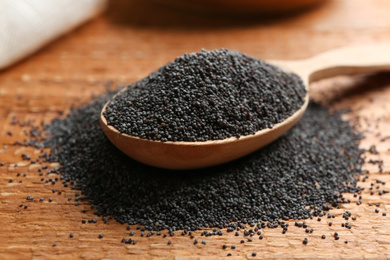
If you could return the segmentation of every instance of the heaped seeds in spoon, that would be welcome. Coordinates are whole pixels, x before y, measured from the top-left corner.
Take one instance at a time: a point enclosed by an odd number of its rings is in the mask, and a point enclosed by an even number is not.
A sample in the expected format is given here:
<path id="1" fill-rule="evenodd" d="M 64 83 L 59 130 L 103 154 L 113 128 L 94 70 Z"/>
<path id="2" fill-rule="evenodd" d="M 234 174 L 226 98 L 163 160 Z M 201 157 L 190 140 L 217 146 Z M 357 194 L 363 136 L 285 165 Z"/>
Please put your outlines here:
<path id="1" fill-rule="evenodd" d="M 140 81 L 132 85 L 110 102 L 104 114 L 108 124 L 114 127 L 121 132 L 144 139 L 166 141 L 199 141 L 216 140 L 253 134 L 262 129 L 271 128 L 276 124 L 283 121 L 294 113 L 303 105 L 306 91 L 301 79 L 295 74 L 285 72 L 280 69 L 261 60 L 251 57 L 239 52 L 221 49 L 217 50 L 186 54 L 176 59 Z"/>

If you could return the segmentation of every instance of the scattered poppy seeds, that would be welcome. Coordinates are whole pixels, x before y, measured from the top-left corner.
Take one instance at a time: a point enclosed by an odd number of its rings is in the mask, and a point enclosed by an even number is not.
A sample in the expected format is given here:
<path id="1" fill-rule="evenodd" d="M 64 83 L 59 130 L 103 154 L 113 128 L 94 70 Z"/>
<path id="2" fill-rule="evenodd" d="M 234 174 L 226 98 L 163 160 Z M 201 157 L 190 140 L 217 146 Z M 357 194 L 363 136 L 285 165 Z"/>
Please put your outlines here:
<path id="1" fill-rule="evenodd" d="M 99 111 L 113 93 L 109 93 L 86 105 L 75 109 L 64 119 L 55 119 L 45 127 L 48 137 L 44 140 L 45 146 L 52 149 L 46 160 L 60 163 L 61 167 L 52 171 L 61 174 L 63 183 L 74 182 L 73 188 L 82 190 L 84 195 L 95 207 L 95 213 L 100 216 L 110 216 L 122 223 L 132 224 L 140 224 L 148 230 L 194 230 L 206 227 L 228 227 L 238 222 L 251 223 L 269 222 L 268 227 L 279 226 L 279 219 L 306 219 L 321 214 L 340 203 L 347 202 L 342 196 L 342 192 L 356 192 L 361 189 L 356 186 L 356 176 L 360 174 L 363 161 L 360 156 L 363 151 L 358 148 L 360 137 L 347 122 L 342 120 L 339 113 L 332 113 L 316 104 L 311 104 L 303 118 L 292 130 L 272 144 L 246 157 L 221 166 L 185 172 L 164 170 L 143 165 L 125 156 L 110 143 L 99 126 Z"/>
<path id="2" fill-rule="evenodd" d="M 361 137 L 349 123 L 341 119 L 342 112 L 331 112 L 326 108 L 312 102 L 301 121 L 280 139 L 253 154 L 226 164 L 210 168 L 183 172 L 155 168 L 141 164 L 125 156 L 111 144 L 100 129 L 99 117 L 102 107 L 116 93 L 108 91 L 86 105 L 72 109 L 67 117 L 54 119 L 27 144 L 40 148 L 45 147 L 50 148 L 50 153 L 45 153 L 38 159 L 49 162 L 59 162 L 60 168 L 47 170 L 47 173 L 59 173 L 61 177 L 46 179 L 46 183 L 62 182 L 64 186 L 83 191 L 75 194 L 75 206 L 80 205 L 79 200 L 89 200 L 94 211 L 106 223 L 111 217 L 123 224 L 133 225 L 137 231 L 126 232 L 129 237 L 141 235 L 145 239 L 155 234 L 163 239 L 176 233 L 193 239 L 198 233 L 189 231 L 205 229 L 200 236 L 208 237 L 233 232 L 230 236 L 242 236 L 246 239 L 240 241 L 256 243 L 268 238 L 258 229 L 281 227 L 284 235 L 288 230 L 288 224 L 283 220 L 296 219 L 295 226 L 306 229 L 302 233 L 317 235 L 319 240 L 327 238 L 305 224 L 304 219 L 313 218 L 319 220 L 336 217 L 327 211 L 351 201 L 343 197 L 342 193 L 353 193 L 362 202 L 360 194 L 363 189 L 356 185 L 364 161 L 361 155 L 364 151 L 358 148 Z M 226 133 L 213 128 L 199 132 L 193 123 L 188 129 L 182 120 L 176 126 L 185 128 L 178 136 L 169 132 L 171 116 L 163 122 L 153 119 L 147 122 L 144 138 L 165 141 L 202 141 L 251 134 L 255 131 L 270 127 L 296 110 L 291 104 L 297 105 L 305 92 L 300 92 L 289 96 L 284 93 L 278 98 L 286 110 L 279 109 L 268 118 L 264 121 L 259 120 L 261 113 L 249 119 L 243 115 L 248 111 L 258 110 L 249 106 L 229 111 L 230 102 L 225 108 L 229 121 Z M 160 103 L 158 94 L 152 92 L 168 79 L 178 80 L 183 76 L 174 63 L 179 62 L 189 62 L 188 68 L 201 68 L 189 61 L 197 55 L 233 57 L 234 62 L 254 63 L 267 70 L 262 73 L 275 73 L 278 69 L 263 62 L 238 53 L 224 50 L 185 55 L 131 86 L 123 95 L 123 102 L 137 94 L 155 98 L 156 103 Z M 292 89 L 298 90 L 301 86 L 295 75 L 281 72 L 277 79 L 286 81 L 280 87 L 292 87 L 287 82 L 296 84 Z M 226 95 L 233 94 L 231 102 L 241 102 L 245 95 L 256 96 L 258 89 L 241 82 L 252 90 L 241 96 L 229 89 Z M 197 96 L 197 91 L 190 93 L 191 109 L 179 106 L 167 108 L 200 112 L 203 107 L 196 111 L 191 95 Z M 376 184 L 372 183 L 371 188 L 381 195 L 389 192 L 378 188 L 385 184 L 378 179 Z M 135 245 L 138 241 L 123 237 L 122 243 Z M 346 219 L 357 219 L 347 211 L 341 216 Z M 186 91 L 180 88 L 179 99 L 184 99 Z M 349 221 L 340 224 L 345 228 L 352 229 Z M 235 245 L 223 245 L 222 249 L 236 249 Z M 207 91 L 209 82 L 205 81 L 201 90 Z M 201 113 L 189 118 L 203 120 Z M 23 160 L 32 160 L 28 154 L 22 154 Z M 372 146 L 368 152 L 377 154 L 376 148 Z M 181 81 L 187 83 L 197 79 L 186 78 Z M 125 106 L 114 102 L 117 110 Z M 220 75 L 209 70 L 205 75 Z M 208 242 L 200 239 L 199 243 L 210 246 Z M 88 223 L 97 223 L 98 219 L 89 219 Z M 343 237 L 335 233 L 334 239 L 338 240 Z M 301 243 L 310 245 L 306 237 Z M 209 115 L 216 111 L 202 110 Z M 256 234 L 260 238 L 255 241 L 251 238 Z M 371 164 L 383 165 L 373 159 Z M 61 194 L 58 188 L 51 192 Z M 387 215 L 377 208 L 375 212 Z M 34 196 L 28 196 L 26 200 L 33 200 Z M 42 176 L 45 165 L 39 172 Z M 103 238 L 103 234 L 98 234 L 97 238 Z M 198 240 L 194 239 L 193 244 L 198 244 Z M 231 117 L 230 112 L 238 117 Z M 363 182 L 369 177 L 363 177 Z"/>

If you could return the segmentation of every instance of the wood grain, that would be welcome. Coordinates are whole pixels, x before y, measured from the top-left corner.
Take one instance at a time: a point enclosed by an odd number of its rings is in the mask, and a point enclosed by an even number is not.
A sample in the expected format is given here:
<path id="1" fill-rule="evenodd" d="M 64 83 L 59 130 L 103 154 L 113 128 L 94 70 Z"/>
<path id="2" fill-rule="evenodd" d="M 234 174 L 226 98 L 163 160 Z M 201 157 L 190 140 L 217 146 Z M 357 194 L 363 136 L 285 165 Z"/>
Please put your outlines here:
<path id="1" fill-rule="evenodd" d="M 384 189 L 390 189 L 390 139 L 382 140 L 390 134 L 390 74 L 382 74 L 371 76 L 341 77 L 312 84 L 310 95 L 335 109 L 347 108 L 351 110 L 346 116 L 356 123 L 366 136 L 361 145 L 364 149 L 376 144 L 379 155 L 366 154 L 367 158 L 384 160 L 384 173 L 379 173 L 377 165 L 366 163 L 365 168 L 371 172 L 368 180 L 360 185 L 367 188 L 363 193 L 363 205 L 355 205 L 358 198 L 348 195 L 353 202 L 331 212 L 336 215 L 331 228 L 325 216 L 320 222 L 315 219 L 306 222 L 316 230 L 311 234 L 306 234 L 303 229 L 292 226 L 286 234 L 282 234 L 281 229 L 263 229 L 264 239 L 240 244 L 241 237 L 236 237 L 230 233 L 220 237 L 207 237 L 207 245 L 193 245 L 191 239 L 177 235 L 171 238 L 173 245 L 167 246 L 168 238 L 156 237 L 142 237 L 136 232 L 137 245 L 122 245 L 119 240 L 129 235 L 126 226 L 111 220 L 105 225 L 100 218 L 96 224 L 82 224 L 80 220 L 96 218 L 89 204 L 84 202 L 79 206 L 68 200 L 76 191 L 64 187 L 58 182 L 54 185 L 41 183 L 37 165 L 32 165 L 21 159 L 22 152 L 37 156 L 39 151 L 29 148 L 13 146 L 13 142 L 24 139 L 23 127 L 11 125 L 13 116 L 22 121 L 32 120 L 38 123 L 61 115 L 60 111 L 68 112 L 72 104 L 78 105 L 87 102 L 93 94 L 103 93 L 108 80 L 118 84 L 127 84 L 146 75 L 165 63 L 186 52 L 225 47 L 245 52 L 251 55 L 267 59 L 291 59 L 306 58 L 317 53 L 337 47 L 353 44 L 377 43 L 390 40 L 390 2 L 383 0 L 372 1 L 358 0 L 339 0 L 327 2 L 315 9 L 293 15 L 274 18 L 251 17 L 247 19 L 201 16 L 164 9 L 136 1 L 112 1 L 106 14 L 58 40 L 22 62 L 0 73 L 0 162 L 4 161 L 6 166 L 0 166 L 0 259 L 124 259 L 165 258 L 192 259 L 213 259 L 225 256 L 230 252 L 235 258 L 354 258 L 385 259 L 390 257 L 390 194 L 369 196 L 370 183 L 378 179 L 385 181 Z M 351 221 L 352 229 L 341 228 L 342 214 L 348 209 L 358 219 Z M 238 246 L 235 250 L 221 250 L 221 244 Z M 341 238 L 337 241 L 332 238 L 332 234 L 337 231 Z M 63 191 L 61 195 L 52 193 L 53 188 Z M 310 242 L 305 246 L 301 242 L 306 236 Z M 26 196 L 34 196 L 34 200 L 26 202 Z M 21 203 L 28 204 L 28 208 L 18 207 Z M 74 232 L 74 238 L 69 238 L 69 232 Z M 196 231 L 195 237 L 200 239 L 200 233 Z M 104 234 L 104 238 L 98 239 L 99 233 Z M 257 257 L 252 257 L 251 252 L 257 252 Z M 379 207 L 367 203 L 380 203 Z M 375 213 L 375 207 L 380 209 L 380 213 Z M 328 237 L 324 240 L 320 239 L 323 234 Z M 388 212 L 387 216 L 382 216 L 382 212 Z M 44 203 L 38 200 L 44 196 Z M 16 178 L 18 172 L 23 174 Z M 9 183 L 11 177 L 15 182 Z"/>

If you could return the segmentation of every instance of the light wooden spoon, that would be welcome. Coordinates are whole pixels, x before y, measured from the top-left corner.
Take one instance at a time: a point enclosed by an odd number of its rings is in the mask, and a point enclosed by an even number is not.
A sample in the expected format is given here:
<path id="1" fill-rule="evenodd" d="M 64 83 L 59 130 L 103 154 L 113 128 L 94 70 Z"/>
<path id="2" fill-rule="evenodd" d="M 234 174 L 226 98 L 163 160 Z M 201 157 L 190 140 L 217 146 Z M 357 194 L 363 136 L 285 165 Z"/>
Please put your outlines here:
<path id="1" fill-rule="evenodd" d="M 121 133 L 113 127 L 107 124 L 106 119 L 103 114 L 109 102 L 104 107 L 101 112 L 101 125 L 104 132 L 111 142 L 123 152 L 132 158 L 145 164 L 158 167 L 170 169 L 192 169 L 206 167 L 220 164 L 231 161 L 249 154 L 267 145 L 282 135 L 292 127 L 302 116 L 307 107 L 309 100 L 309 96 L 307 93 L 304 103 L 301 108 L 288 118 L 282 122 L 274 125 L 273 129 L 266 129 L 258 131 L 253 135 L 243 136 L 239 138 L 233 137 L 221 140 L 198 142 L 164 142 L 147 140 Z M 342 75 L 360 73 L 368 73 L 377 71 L 390 70 L 390 43 L 378 45 L 342 48 L 329 51 L 305 60 L 289 61 L 269 61 L 270 63 L 278 66 L 287 71 L 297 73 L 302 79 L 308 91 L 308 84 L 313 81 L 338 75 Z"/>

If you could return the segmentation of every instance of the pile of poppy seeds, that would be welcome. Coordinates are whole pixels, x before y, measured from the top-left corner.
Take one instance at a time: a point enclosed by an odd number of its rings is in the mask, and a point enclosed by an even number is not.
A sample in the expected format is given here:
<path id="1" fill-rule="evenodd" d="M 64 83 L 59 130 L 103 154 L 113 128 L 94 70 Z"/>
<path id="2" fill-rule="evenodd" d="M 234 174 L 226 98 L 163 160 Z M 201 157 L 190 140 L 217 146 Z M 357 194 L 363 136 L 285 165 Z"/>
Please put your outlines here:
<path id="1" fill-rule="evenodd" d="M 343 193 L 360 194 L 362 189 L 356 185 L 360 174 L 364 174 L 362 152 L 359 148 L 361 137 L 348 122 L 341 119 L 342 112 L 331 112 L 326 108 L 312 102 L 301 120 L 281 138 L 266 147 L 238 160 L 210 168 L 182 171 L 174 171 L 146 166 L 127 157 L 111 144 L 100 128 L 100 112 L 105 103 L 116 93 L 108 91 L 87 105 L 72 109 L 67 117 L 54 119 L 40 132 L 36 129 L 27 145 L 50 148 L 50 152 L 41 154 L 39 161 L 58 162 L 61 166 L 55 169 L 41 168 L 40 173 L 58 173 L 64 186 L 83 191 L 77 200 L 88 199 L 97 214 L 106 222 L 110 217 L 123 224 L 138 225 L 142 236 L 161 235 L 161 230 L 167 230 L 171 236 L 179 229 L 181 234 L 194 238 L 192 231 L 209 228 L 213 231 L 203 231 L 202 236 L 221 235 L 225 232 L 234 232 L 237 237 L 242 231 L 250 243 L 255 234 L 262 240 L 261 228 L 283 227 L 283 234 L 289 230 L 284 220 L 297 219 L 296 226 L 306 228 L 306 232 L 312 233 L 303 220 L 308 218 L 335 217 L 328 211 L 350 201 L 343 198 Z M 275 67 L 240 53 L 224 50 L 216 50 L 184 55 L 142 80 L 133 84 L 110 104 L 105 115 L 111 124 L 123 132 L 145 138 L 164 141 L 171 140 L 199 141 L 251 134 L 281 121 L 296 111 L 302 104 L 306 93 L 302 84 L 296 75 L 286 73 Z M 127 244 L 137 244 L 131 237 L 121 240 Z M 351 214 L 347 211 L 343 217 L 350 218 Z M 134 122 L 127 118 L 135 116 Z M 346 228 L 351 227 L 347 221 Z"/>
<path id="2" fill-rule="evenodd" d="M 360 157 L 362 152 L 358 147 L 360 136 L 355 133 L 349 124 L 341 119 L 339 114 L 332 114 L 326 109 L 312 103 L 304 116 L 294 128 L 274 143 L 248 156 L 226 164 L 209 168 L 187 171 L 174 171 L 147 166 L 129 158 L 112 145 L 99 127 L 99 112 L 111 95 L 103 95 L 98 99 L 84 107 L 73 110 L 66 119 L 56 119 L 46 126 L 46 132 L 50 135 L 45 141 L 45 146 L 51 148 L 51 153 L 47 159 L 52 162 L 59 162 L 62 166 L 54 171 L 61 174 L 63 183 L 74 182 L 73 188 L 82 190 L 84 195 L 95 207 L 95 214 L 102 216 L 111 216 L 121 223 L 140 224 L 147 230 L 199 230 L 205 227 L 225 228 L 238 223 L 265 223 L 269 226 L 279 226 L 281 219 L 307 219 L 314 216 L 323 216 L 328 209 L 345 201 L 340 193 L 347 192 L 358 192 L 355 176 L 360 174 L 363 161 Z"/>

